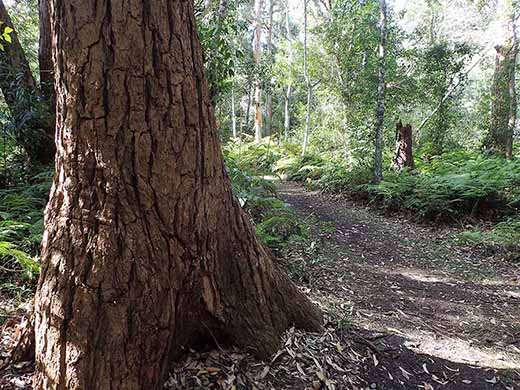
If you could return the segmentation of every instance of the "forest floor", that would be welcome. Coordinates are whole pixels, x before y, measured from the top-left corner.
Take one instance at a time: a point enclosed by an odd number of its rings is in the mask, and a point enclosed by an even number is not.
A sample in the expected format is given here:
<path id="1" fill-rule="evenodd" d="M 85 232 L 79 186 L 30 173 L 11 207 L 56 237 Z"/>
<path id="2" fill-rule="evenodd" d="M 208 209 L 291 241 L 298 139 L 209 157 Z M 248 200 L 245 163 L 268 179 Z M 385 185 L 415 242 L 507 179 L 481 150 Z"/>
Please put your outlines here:
<path id="1" fill-rule="evenodd" d="M 332 224 L 334 229 L 321 242 L 321 252 L 308 273 L 307 285 L 313 297 L 328 311 L 338 311 L 351 321 L 352 329 L 361 334 L 368 348 L 375 356 L 372 362 L 366 360 L 360 374 L 373 388 L 384 389 L 520 389 L 520 264 L 513 264 L 489 256 L 475 248 L 462 247 L 454 243 L 453 230 L 445 227 L 440 229 L 411 222 L 402 217 L 390 217 L 382 215 L 372 208 L 361 206 L 343 198 L 329 198 L 315 191 L 307 191 L 297 184 L 285 183 L 280 186 L 278 195 L 305 219 L 312 215 L 320 222 Z"/>
<path id="2" fill-rule="evenodd" d="M 520 266 L 488 255 L 477 248 L 459 246 L 454 241 L 455 228 L 420 225 L 398 216 L 385 216 L 376 210 L 339 197 L 328 197 L 293 183 L 281 183 L 278 194 L 311 228 L 312 252 L 293 254 L 282 261 L 300 286 L 324 312 L 325 325 L 322 333 L 308 333 L 292 329 L 285 335 L 280 349 L 270 361 L 261 361 L 244 351 L 218 345 L 205 351 L 191 351 L 172 367 L 165 389 L 186 390 L 372 390 L 420 389 L 425 390 L 480 390 L 491 389 L 520 390 Z M 31 389 L 32 363 L 2 367 L 1 360 L 6 352 L 0 341 L 0 389 Z M 4 326 L 3 339 L 7 342 L 10 338 Z"/>

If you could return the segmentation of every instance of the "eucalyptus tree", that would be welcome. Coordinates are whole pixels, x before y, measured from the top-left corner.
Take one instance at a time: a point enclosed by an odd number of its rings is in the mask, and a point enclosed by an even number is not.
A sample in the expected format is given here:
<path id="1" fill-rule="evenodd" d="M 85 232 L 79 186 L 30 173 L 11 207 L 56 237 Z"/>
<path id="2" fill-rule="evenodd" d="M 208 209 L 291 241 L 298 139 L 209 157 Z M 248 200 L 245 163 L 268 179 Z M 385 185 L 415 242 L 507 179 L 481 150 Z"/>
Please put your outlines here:
<path id="1" fill-rule="evenodd" d="M 280 335 L 291 325 L 309 329 L 320 329 L 320 314 L 302 292 L 290 281 L 255 236 L 254 228 L 232 193 L 230 182 L 224 167 L 209 90 L 204 75 L 203 59 L 191 1 L 136 0 L 130 10 L 109 0 L 51 0 L 51 24 L 57 93 L 57 146 L 56 173 L 46 213 L 40 277 L 35 302 L 36 368 L 34 387 L 39 390 L 144 390 L 161 389 L 171 359 L 194 345 L 213 340 L 239 345 L 265 357 L 278 349 Z"/>
<path id="2" fill-rule="evenodd" d="M 308 0 L 304 0 L 304 35 L 303 58 L 303 74 L 305 82 L 305 86 L 307 91 L 307 97 L 305 117 L 305 122 L 303 139 L 302 152 L 302 156 L 305 156 L 307 150 L 309 138 L 310 124 L 310 112 L 311 108 L 312 88 L 310 79 L 308 71 L 308 55 L 307 57 L 308 49 Z"/>
<path id="3" fill-rule="evenodd" d="M 254 22 L 254 30 L 253 53 L 254 62 L 256 69 L 256 73 L 254 91 L 254 103 L 255 111 L 254 115 L 255 119 L 254 121 L 255 137 L 256 142 L 260 142 L 263 134 L 263 119 L 262 96 L 262 83 L 260 71 L 262 58 L 262 48 L 263 12 L 264 0 L 255 0 L 254 13 L 255 11 Z"/>
<path id="4" fill-rule="evenodd" d="M 516 30 L 516 20 L 520 15 L 520 11 L 514 7 L 515 3 L 511 0 L 502 0 L 499 2 L 498 13 L 502 26 L 502 41 L 495 46 L 496 53 L 495 58 L 495 66 L 491 90 L 491 102 L 490 127 L 485 142 L 485 146 L 488 151 L 512 158 L 513 152 L 513 144 L 514 130 L 516 126 L 517 110 L 516 84 L 515 84 L 519 42 L 518 41 Z"/>

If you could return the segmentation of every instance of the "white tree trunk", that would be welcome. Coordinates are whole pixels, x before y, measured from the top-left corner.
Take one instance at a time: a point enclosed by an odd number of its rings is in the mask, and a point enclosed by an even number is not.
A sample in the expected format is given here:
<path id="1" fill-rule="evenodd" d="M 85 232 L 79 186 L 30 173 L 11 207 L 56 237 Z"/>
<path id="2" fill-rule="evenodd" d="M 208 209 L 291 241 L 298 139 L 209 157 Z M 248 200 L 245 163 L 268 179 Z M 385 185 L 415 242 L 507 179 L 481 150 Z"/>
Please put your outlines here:
<path id="1" fill-rule="evenodd" d="M 262 18 L 263 0 L 255 0 L 255 22 L 254 20 L 255 37 L 253 47 L 253 52 L 254 62 L 257 67 L 259 67 L 261 63 L 262 41 L 261 43 L 262 35 Z M 262 138 L 262 115 L 263 117 L 262 108 L 262 103 L 261 99 L 262 95 L 260 76 L 257 71 L 255 78 L 255 91 L 254 95 L 255 117 L 255 141 L 260 142 Z"/>
<path id="2" fill-rule="evenodd" d="M 308 73 L 307 54 L 307 43 L 308 21 L 308 0 L 304 0 L 304 77 L 307 89 L 307 95 L 306 116 L 304 133 L 302 151 L 302 156 L 305 156 L 307 150 L 309 138 L 310 118 L 310 107 L 312 94 L 310 80 Z"/>
<path id="3" fill-rule="evenodd" d="M 291 115 L 290 111 L 292 94 L 292 77 L 290 74 L 285 97 L 284 118 L 284 134 L 286 141 L 289 137 L 291 122 Z M 286 18 L 285 22 L 286 32 L 286 37 L 289 46 L 288 51 L 288 56 L 289 64 L 292 65 L 293 57 L 293 53 L 292 49 L 290 25 L 289 18 L 289 1 L 287 1 L 286 6 Z"/>

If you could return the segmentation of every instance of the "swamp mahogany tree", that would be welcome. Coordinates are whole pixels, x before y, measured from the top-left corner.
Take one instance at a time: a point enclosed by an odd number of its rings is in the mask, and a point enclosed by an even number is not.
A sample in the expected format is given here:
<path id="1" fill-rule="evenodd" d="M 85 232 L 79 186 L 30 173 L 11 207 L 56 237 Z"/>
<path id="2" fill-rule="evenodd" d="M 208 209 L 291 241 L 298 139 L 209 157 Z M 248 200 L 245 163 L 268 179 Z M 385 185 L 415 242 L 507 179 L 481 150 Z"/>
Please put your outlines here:
<path id="1" fill-rule="evenodd" d="M 42 253 L 42 269 L 35 302 L 36 363 L 35 388 L 39 390 L 53 389 L 84 390 L 146 390 L 161 389 L 170 359 L 192 345 L 214 339 L 247 347 L 264 356 L 276 350 L 281 333 L 291 324 L 308 329 L 320 328 L 320 314 L 279 268 L 257 240 L 251 223 L 233 196 L 221 154 L 214 117 L 203 72 L 202 53 L 196 33 L 192 0 L 133 0 L 126 2 L 103 0 L 51 0 L 51 28 L 53 36 L 57 97 L 57 153 L 55 178 L 47 210 Z"/>

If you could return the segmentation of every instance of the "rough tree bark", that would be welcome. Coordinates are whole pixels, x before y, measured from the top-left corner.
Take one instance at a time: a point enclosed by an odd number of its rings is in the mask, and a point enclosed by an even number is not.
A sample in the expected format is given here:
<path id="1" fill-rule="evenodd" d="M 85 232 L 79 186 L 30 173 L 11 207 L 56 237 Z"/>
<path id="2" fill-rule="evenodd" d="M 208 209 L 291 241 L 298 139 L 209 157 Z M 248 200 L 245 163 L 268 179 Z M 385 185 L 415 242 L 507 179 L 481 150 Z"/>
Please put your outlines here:
<path id="1" fill-rule="evenodd" d="M 412 170 L 414 169 L 413 150 L 413 141 L 412 126 L 409 124 L 404 127 L 400 120 L 396 125 L 396 151 L 395 156 L 393 162 L 393 168 L 400 171 L 405 168 Z"/>
<path id="2" fill-rule="evenodd" d="M 50 164 L 54 159 L 54 129 L 52 115 L 43 115 L 39 112 L 35 112 L 31 117 L 26 115 L 34 111 L 33 103 L 38 99 L 40 92 L 31 71 L 17 34 L 4 3 L 0 0 L 0 20 L 2 28 L 8 26 L 14 30 L 11 34 L 12 42 L 4 45 L 4 50 L 0 51 L 0 85 L 5 101 L 14 120 L 19 128 L 15 134 L 17 141 L 25 150 L 32 163 Z"/>
<path id="3" fill-rule="evenodd" d="M 290 324 L 307 329 L 320 328 L 320 316 L 312 304 L 289 280 L 258 241 L 251 223 L 233 196 L 223 162 L 207 85 L 204 79 L 201 48 L 196 33 L 192 0 L 133 0 L 125 6 L 111 0 L 51 0 L 58 114 L 56 172 L 46 215 L 42 254 L 42 267 L 35 302 L 36 365 L 35 388 L 39 390 L 153 390 L 162 388 L 169 360 L 193 345 L 213 339 L 251 348 L 263 357 L 278 349 L 279 337 Z"/>
<path id="4" fill-rule="evenodd" d="M 261 64 L 262 44 L 262 20 L 263 0 L 255 0 L 255 9 L 254 32 L 253 57 L 255 65 L 257 69 L 255 76 L 254 106 L 255 110 L 255 118 L 254 122 L 255 126 L 255 141 L 260 142 L 262 138 L 263 124 L 262 99 L 261 78 L 259 72 L 259 68 Z"/>
<path id="5" fill-rule="evenodd" d="M 378 82 L 376 115 L 375 128 L 375 140 L 374 163 L 374 181 L 376 184 L 380 183 L 383 178 L 382 157 L 384 116 L 385 114 L 385 96 L 386 92 L 385 73 L 387 29 L 386 27 L 387 9 L 386 0 L 380 0 L 380 37 L 378 65 L 379 69 Z"/>

